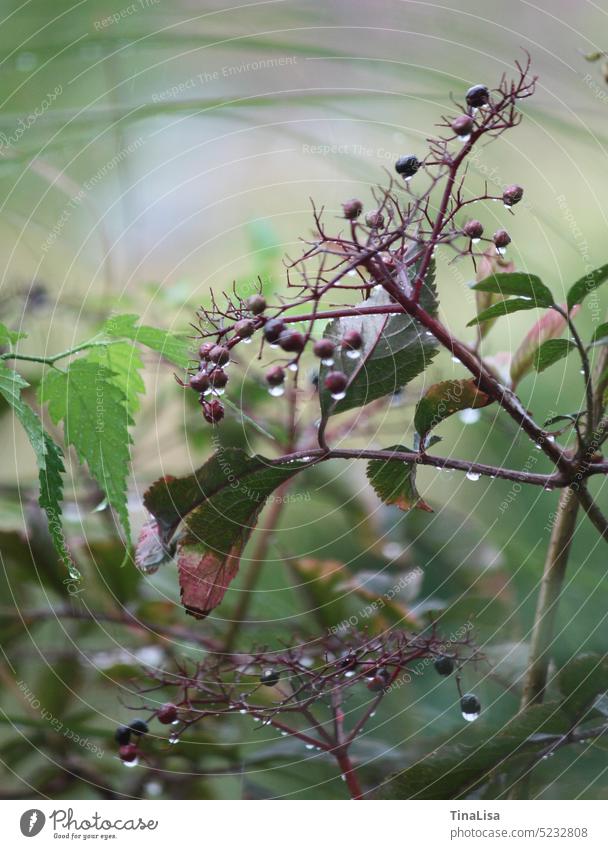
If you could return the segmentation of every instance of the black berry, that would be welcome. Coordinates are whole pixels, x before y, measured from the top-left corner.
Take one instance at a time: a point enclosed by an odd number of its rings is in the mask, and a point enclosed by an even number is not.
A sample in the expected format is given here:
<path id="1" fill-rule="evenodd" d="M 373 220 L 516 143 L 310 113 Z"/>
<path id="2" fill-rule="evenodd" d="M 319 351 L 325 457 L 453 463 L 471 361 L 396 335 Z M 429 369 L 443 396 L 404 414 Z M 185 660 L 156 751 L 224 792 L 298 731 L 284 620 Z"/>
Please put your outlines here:
<path id="1" fill-rule="evenodd" d="M 286 325 L 281 319 L 271 319 L 264 325 L 264 334 L 266 341 L 272 344 L 277 343 L 281 334 L 285 331 Z"/>
<path id="2" fill-rule="evenodd" d="M 254 334 L 256 327 L 255 322 L 249 319 L 244 319 L 234 324 L 234 331 L 236 336 L 242 339 L 249 338 Z"/>
<path id="3" fill-rule="evenodd" d="M 474 123 L 471 117 L 467 115 L 460 115 L 452 121 L 451 128 L 455 134 L 462 138 L 470 135 L 474 127 Z"/>
<path id="4" fill-rule="evenodd" d="M 397 173 L 407 179 L 411 178 L 418 170 L 420 166 L 418 158 L 414 155 L 400 157 L 395 164 L 395 169 Z"/>
<path id="5" fill-rule="evenodd" d="M 335 343 L 329 339 L 323 338 L 314 343 L 313 350 L 314 355 L 321 359 L 329 359 L 333 356 L 335 349 Z"/>
<path id="6" fill-rule="evenodd" d="M 478 239 L 482 237 L 483 231 L 483 225 L 477 220 L 469 220 L 464 226 L 463 231 L 465 235 L 472 239 Z"/>
<path id="7" fill-rule="evenodd" d="M 115 740 L 118 744 L 122 746 L 128 744 L 131 738 L 131 729 L 127 726 L 121 725 L 116 728 L 115 734 Z"/>
<path id="8" fill-rule="evenodd" d="M 466 101 L 468 106 L 472 108 L 480 108 L 488 104 L 490 95 L 488 88 L 484 85 L 475 85 L 468 90 L 466 94 Z"/>
<path id="9" fill-rule="evenodd" d="M 461 710 L 463 714 L 474 715 L 478 715 L 481 710 L 481 704 L 478 698 L 473 694 L 468 693 L 462 696 L 460 704 Z"/>
<path id="10" fill-rule="evenodd" d="M 140 719 L 134 719 L 129 725 L 131 732 L 137 736 L 141 736 L 147 734 L 149 729 L 147 724 L 144 720 Z"/>
<path id="11" fill-rule="evenodd" d="M 438 674 L 442 676 L 446 676 L 451 674 L 454 670 L 455 666 L 453 659 L 446 656 L 442 656 L 435 659 L 434 663 L 434 667 Z"/>
<path id="12" fill-rule="evenodd" d="M 215 346 L 213 343 L 203 343 L 199 348 L 199 360 L 205 361 L 209 359 L 210 352 L 212 351 Z"/>
<path id="13" fill-rule="evenodd" d="M 285 373 L 284 369 L 280 366 L 274 366 L 269 369 L 266 373 L 266 382 L 271 386 L 279 386 L 283 384 L 285 380 Z"/>
<path id="14" fill-rule="evenodd" d="M 327 375 L 324 382 L 325 388 L 333 394 L 339 394 L 345 391 L 348 384 L 348 378 L 343 372 L 333 371 Z"/>
<path id="15" fill-rule="evenodd" d="M 524 193 L 523 187 L 516 185 L 511 185 L 506 188 L 503 193 L 503 203 L 507 206 L 512 206 L 520 202 Z"/>
<path id="16" fill-rule="evenodd" d="M 280 336 L 278 341 L 280 346 L 284 351 L 294 353 L 300 353 L 303 349 L 305 345 L 305 338 L 303 334 L 295 331 L 285 331 Z"/>
<path id="17" fill-rule="evenodd" d="M 352 330 L 345 333 L 342 340 L 342 347 L 349 350 L 360 350 L 363 344 L 363 340 L 361 335 L 357 330 Z"/>
<path id="18" fill-rule="evenodd" d="M 228 375 L 222 368 L 216 367 L 209 375 L 209 381 L 211 386 L 217 389 L 221 389 L 225 387 L 228 381 Z"/>
<path id="19" fill-rule="evenodd" d="M 275 670 L 271 669 L 267 669 L 263 671 L 260 677 L 260 683 L 266 686 L 274 686 L 278 683 L 280 676 L 279 672 Z"/>
<path id="20" fill-rule="evenodd" d="M 265 311 L 266 307 L 266 301 L 264 297 L 259 294 L 255 294 L 248 298 L 246 303 L 249 309 L 253 315 L 260 315 Z"/>
<path id="21" fill-rule="evenodd" d="M 510 237 L 506 230 L 501 229 L 495 232 L 493 237 L 493 241 L 496 247 L 500 249 L 506 248 L 511 241 Z"/>
<path id="22" fill-rule="evenodd" d="M 230 353 L 229 349 L 225 346 L 219 345 L 215 345 L 209 353 L 209 359 L 218 365 L 224 365 L 229 362 L 230 357 Z"/>
<path id="23" fill-rule="evenodd" d="M 200 370 L 189 378 L 189 387 L 198 392 L 205 392 L 209 387 L 210 383 L 209 376 L 206 371 Z"/>
<path id="24" fill-rule="evenodd" d="M 160 723 L 167 725 L 174 723 L 178 717 L 178 710 L 175 704 L 171 703 L 166 703 L 158 710 L 157 717 Z"/>

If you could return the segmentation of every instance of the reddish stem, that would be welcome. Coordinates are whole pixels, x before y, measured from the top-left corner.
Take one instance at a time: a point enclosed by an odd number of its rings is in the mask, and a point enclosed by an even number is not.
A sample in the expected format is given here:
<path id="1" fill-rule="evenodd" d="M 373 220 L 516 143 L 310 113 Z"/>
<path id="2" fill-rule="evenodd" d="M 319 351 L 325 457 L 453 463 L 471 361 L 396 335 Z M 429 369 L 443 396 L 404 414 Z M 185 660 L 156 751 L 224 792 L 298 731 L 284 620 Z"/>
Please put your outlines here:
<path id="1" fill-rule="evenodd" d="M 342 776 L 346 783 L 352 799 L 359 800 L 363 798 L 363 791 L 354 767 L 350 758 L 346 750 L 341 749 L 333 752 L 342 774 Z"/>

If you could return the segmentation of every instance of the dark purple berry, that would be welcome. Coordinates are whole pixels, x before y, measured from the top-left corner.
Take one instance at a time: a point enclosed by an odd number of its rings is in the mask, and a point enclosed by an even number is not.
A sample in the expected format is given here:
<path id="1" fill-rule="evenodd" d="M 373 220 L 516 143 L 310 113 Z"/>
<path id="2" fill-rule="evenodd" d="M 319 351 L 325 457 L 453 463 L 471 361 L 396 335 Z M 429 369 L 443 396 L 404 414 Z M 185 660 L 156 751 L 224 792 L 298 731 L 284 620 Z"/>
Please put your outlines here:
<path id="1" fill-rule="evenodd" d="M 219 345 L 215 345 L 211 350 L 209 354 L 209 359 L 218 365 L 224 365 L 229 362 L 230 357 L 230 353 L 229 349 L 225 346 Z"/>
<path id="2" fill-rule="evenodd" d="M 475 85 L 468 90 L 466 94 L 466 101 L 468 106 L 472 108 L 480 108 L 488 104 L 490 95 L 488 88 L 484 85 Z"/>
<path id="3" fill-rule="evenodd" d="M 313 352 L 319 359 L 330 359 L 333 355 L 335 350 L 335 346 L 334 342 L 327 338 L 323 338 L 314 343 Z"/>
<path id="4" fill-rule="evenodd" d="M 420 166 L 418 158 L 414 155 L 400 157 L 395 164 L 395 169 L 397 173 L 407 179 L 411 178 L 418 170 Z"/>
<path id="5" fill-rule="evenodd" d="M 279 672 L 275 670 L 271 669 L 264 670 L 259 679 L 261 684 L 267 686 L 276 686 L 279 680 L 280 676 Z"/>
<path id="6" fill-rule="evenodd" d="M 141 736 L 147 734 L 149 729 L 147 724 L 144 720 L 140 719 L 134 719 L 129 725 L 131 732 L 137 736 Z"/>
<path id="7" fill-rule="evenodd" d="M 204 418 L 211 424 L 217 424 L 224 418 L 224 406 L 216 399 L 209 401 L 203 399 L 201 400 Z"/>
<path id="8" fill-rule="evenodd" d="M 160 723 L 167 725 L 174 723 L 178 717 L 178 710 L 175 704 L 171 703 L 167 703 L 162 705 L 158 711 L 157 716 Z"/>
<path id="9" fill-rule="evenodd" d="M 126 745 L 130 742 L 131 738 L 131 729 L 127 726 L 121 725 L 116 728 L 115 734 L 115 741 L 120 745 Z"/>
<path id="10" fill-rule="evenodd" d="M 138 752 L 136 744 L 132 743 L 128 743 L 119 747 L 119 756 L 122 761 L 127 762 L 133 762 L 137 757 Z"/>
<path id="11" fill-rule="evenodd" d="M 386 689 L 387 683 L 383 677 L 379 675 L 375 675 L 367 682 L 367 687 L 371 692 L 378 693 L 382 692 Z"/>
<path id="12" fill-rule="evenodd" d="M 305 348 L 305 338 L 303 334 L 295 331 L 284 331 L 279 338 L 279 345 L 284 351 L 292 353 L 299 353 Z"/>
<path id="13" fill-rule="evenodd" d="M 372 210 L 366 214 L 365 220 L 368 227 L 375 229 L 379 229 L 383 227 L 384 223 L 384 216 L 380 210 Z"/>
<path id="14" fill-rule="evenodd" d="M 454 670 L 455 666 L 454 661 L 452 658 L 445 656 L 441 656 L 436 658 L 434 662 L 434 667 L 438 674 L 442 676 L 447 676 L 451 674 Z"/>
<path id="15" fill-rule="evenodd" d="M 483 231 L 483 225 L 477 220 L 469 220 L 464 226 L 463 231 L 466 236 L 472 239 L 478 239 L 482 237 Z"/>
<path id="16" fill-rule="evenodd" d="M 281 319 L 269 319 L 264 326 L 264 334 L 266 341 L 272 344 L 277 343 L 281 334 L 285 331 L 286 325 Z"/>
<path id="17" fill-rule="evenodd" d="M 523 187 L 516 185 L 511 185 L 506 188 L 503 193 L 503 203 L 507 206 L 512 206 L 520 202 L 524 193 Z"/>
<path id="18" fill-rule="evenodd" d="M 360 350 L 363 344 L 363 340 L 361 335 L 357 330 L 352 330 L 345 333 L 342 340 L 342 348 L 350 350 Z"/>
<path id="19" fill-rule="evenodd" d="M 348 378 L 343 372 L 333 371 L 326 376 L 324 383 L 325 388 L 332 394 L 339 394 L 345 391 L 348 384 Z"/>
<path id="20" fill-rule="evenodd" d="M 228 375 L 222 368 L 216 367 L 209 375 L 209 382 L 212 387 L 217 389 L 221 389 L 225 387 L 228 381 Z"/>
<path id="21" fill-rule="evenodd" d="M 284 369 L 280 366 L 272 366 L 266 373 L 265 378 L 268 385 L 273 386 L 279 386 L 283 384 L 285 380 L 285 373 Z"/>
<path id="22" fill-rule="evenodd" d="M 233 328 L 236 336 L 242 339 L 249 338 L 254 334 L 256 327 L 255 322 L 249 319 L 243 319 L 235 324 Z"/>
<path id="23" fill-rule="evenodd" d="M 210 352 L 212 351 L 215 346 L 214 343 L 207 342 L 202 344 L 199 348 L 199 360 L 205 361 L 209 359 Z"/>
<path id="24" fill-rule="evenodd" d="M 267 305 L 264 297 L 259 294 L 255 294 L 248 298 L 246 303 L 249 309 L 253 315 L 258 315 L 262 314 L 265 310 Z"/>
<path id="25" fill-rule="evenodd" d="M 453 120 L 451 124 L 451 128 L 456 135 L 460 137 L 466 137 L 470 135 L 474 128 L 474 121 L 469 115 L 460 115 Z"/>
<path id="26" fill-rule="evenodd" d="M 354 220 L 358 218 L 363 209 L 363 204 L 359 199 L 351 198 L 342 204 L 344 217 L 349 220 Z"/>
<path id="27" fill-rule="evenodd" d="M 209 388 L 210 382 L 209 376 L 207 372 L 202 369 L 190 377 L 189 382 L 189 387 L 198 392 L 205 392 Z"/>
<path id="28" fill-rule="evenodd" d="M 496 247 L 500 249 L 506 248 L 511 241 L 510 237 L 506 230 L 501 229 L 495 232 L 493 237 L 493 241 Z"/>

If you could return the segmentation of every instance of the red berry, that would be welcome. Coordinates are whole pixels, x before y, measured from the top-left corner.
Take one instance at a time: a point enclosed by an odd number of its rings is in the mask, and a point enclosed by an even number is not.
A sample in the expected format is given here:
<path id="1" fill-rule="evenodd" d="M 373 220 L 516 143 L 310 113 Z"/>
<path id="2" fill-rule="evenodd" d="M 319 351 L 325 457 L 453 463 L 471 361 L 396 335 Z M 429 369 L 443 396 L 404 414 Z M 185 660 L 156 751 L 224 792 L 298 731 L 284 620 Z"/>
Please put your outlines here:
<path id="1" fill-rule="evenodd" d="M 233 328 L 236 336 L 242 339 L 248 338 L 254 334 L 256 327 L 254 321 L 247 319 L 243 319 L 235 324 Z"/>
<path id="2" fill-rule="evenodd" d="M 367 686 L 368 690 L 375 693 L 379 693 L 384 691 L 386 687 L 386 682 L 380 675 L 376 675 L 368 681 Z"/>
<path id="3" fill-rule="evenodd" d="M 382 227 L 384 223 L 384 216 L 380 210 L 372 210 L 366 214 L 366 218 L 365 219 L 367 226 L 373 229 L 378 229 Z"/>
<path id="4" fill-rule="evenodd" d="M 324 382 L 325 388 L 333 394 L 339 394 L 345 391 L 348 384 L 348 378 L 343 372 L 333 371 L 327 375 Z"/>
<path id="5" fill-rule="evenodd" d="M 467 115 L 460 115 L 453 120 L 451 124 L 451 128 L 455 134 L 461 137 L 465 137 L 470 135 L 474 127 L 474 123 L 471 117 Z"/>
<path id="6" fill-rule="evenodd" d="M 463 231 L 465 235 L 472 239 L 478 239 L 482 237 L 483 231 L 483 225 L 477 220 L 469 220 L 464 226 Z"/>
<path id="7" fill-rule="evenodd" d="M 342 204 L 344 217 L 349 220 L 354 220 L 359 217 L 363 209 L 363 204 L 358 198 L 351 198 Z"/>
<path id="8" fill-rule="evenodd" d="M 130 762 L 134 761 L 137 757 L 138 753 L 137 745 L 133 743 L 130 743 L 120 746 L 119 751 L 119 756 L 122 761 L 126 762 Z"/>
<path id="9" fill-rule="evenodd" d="M 178 710 L 175 704 L 171 703 L 166 703 L 159 708 L 157 715 L 157 717 L 160 723 L 167 725 L 174 723 L 178 717 Z"/>
<path id="10" fill-rule="evenodd" d="M 342 347 L 346 349 L 355 350 L 360 350 L 363 344 L 363 340 L 361 335 L 357 330 L 352 330 L 345 333 L 342 340 Z"/>
<path id="11" fill-rule="evenodd" d="M 506 188 L 503 193 L 503 203 L 507 206 L 512 206 L 518 203 L 522 199 L 524 192 L 523 187 L 516 185 L 511 185 Z"/>
<path id="12" fill-rule="evenodd" d="M 330 359 L 333 355 L 335 350 L 335 346 L 334 342 L 327 338 L 323 338 L 314 343 L 313 352 L 319 359 Z"/>
<path id="13" fill-rule="evenodd" d="M 221 421 L 224 416 L 224 409 L 222 403 L 215 399 L 211 401 L 202 400 L 203 412 L 204 417 L 210 424 L 215 424 Z"/>
<path id="14" fill-rule="evenodd" d="M 189 387 L 198 392 L 205 392 L 209 388 L 210 382 L 209 376 L 206 371 L 201 369 L 195 374 L 190 377 L 189 382 Z"/>
<path id="15" fill-rule="evenodd" d="M 209 359 L 218 365 L 223 365 L 229 362 L 230 357 L 230 353 L 229 349 L 225 346 L 219 345 L 215 345 L 209 353 Z"/>
<path id="16" fill-rule="evenodd" d="M 260 315 L 265 311 L 266 307 L 266 301 L 264 297 L 259 294 L 255 294 L 248 298 L 246 303 L 249 309 L 253 315 Z"/>
<path id="17" fill-rule="evenodd" d="M 494 234 L 493 239 L 495 246 L 500 249 L 505 248 L 511 241 L 510 237 L 506 230 L 500 229 Z"/>
<path id="18" fill-rule="evenodd" d="M 274 366 L 269 369 L 266 373 L 266 382 L 271 386 L 279 386 L 283 384 L 285 380 L 285 373 L 284 369 L 280 366 Z"/>
<path id="19" fill-rule="evenodd" d="M 210 353 L 213 349 L 215 347 L 214 343 L 203 343 L 199 348 L 199 360 L 208 360 Z"/>
<path id="20" fill-rule="evenodd" d="M 221 389 L 225 387 L 228 381 L 228 375 L 222 368 L 216 367 L 209 375 L 209 381 L 210 385 L 214 388 Z"/>
<path id="21" fill-rule="evenodd" d="M 279 338 L 279 345 L 284 351 L 294 353 L 299 353 L 305 348 L 305 338 L 303 334 L 295 331 L 284 331 Z"/>
<path id="22" fill-rule="evenodd" d="M 264 326 L 264 335 L 266 340 L 271 344 L 278 342 L 280 336 L 285 331 L 286 325 L 281 319 L 269 319 Z"/>

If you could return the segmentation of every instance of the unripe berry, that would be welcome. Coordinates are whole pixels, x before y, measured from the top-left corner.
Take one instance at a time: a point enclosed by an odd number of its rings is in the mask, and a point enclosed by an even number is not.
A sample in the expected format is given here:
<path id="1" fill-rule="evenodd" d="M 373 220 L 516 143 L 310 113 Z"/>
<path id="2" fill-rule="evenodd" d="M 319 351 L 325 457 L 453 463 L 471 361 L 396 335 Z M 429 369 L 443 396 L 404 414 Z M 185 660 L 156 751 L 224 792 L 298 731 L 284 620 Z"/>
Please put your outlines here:
<path id="1" fill-rule="evenodd" d="M 157 717 L 160 723 L 167 725 L 174 723 L 178 717 L 178 710 L 175 704 L 171 703 L 166 703 L 158 710 Z"/>
<path id="2" fill-rule="evenodd" d="M 149 729 L 147 724 L 144 720 L 140 719 L 135 719 L 129 724 L 129 728 L 133 734 L 137 736 L 141 736 L 147 734 Z"/>
<path id="3" fill-rule="evenodd" d="M 249 297 L 246 302 L 249 309 L 253 315 L 259 315 L 263 313 L 266 308 L 266 301 L 264 297 L 260 294 L 256 294 Z"/>
<path id="4" fill-rule="evenodd" d="M 269 369 L 266 373 L 265 377 L 267 383 L 271 386 L 279 386 L 283 384 L 285 380 L 285 373 L 284 369 L 280 366 L 274 366 Z"/>
<path id="5" fill-rule="evenodd" d="M 243 319 L 235 324 L 233 329 L 237 337 L 243 339 L 251 337 L 254 333 L 256 328 L 254 321 L 247 319 Z"/>
<path id="6" fill-rule="evenodd" d="M 520 202 L 523 196 L 524 192 L 522 187 L 514 184 L 506 188 L 503 193 L 503 203 L 507 206 L 512 206 Z"/>
<path id="7" fill-rule="evenodd" d="M 217 389 L 221 389 L 225 387 L 228 381 L 228 375 L 222 368 L 216 367 L 209 375 L 209 382 L 212 387 Z"/>
<path id="8" fill-rule="evenodd" d="M 201 400 L 204 418 L 211 424 L 219 423 L 224 418 L 224 409 L 222 403 L 215 399 L 208 402 L 203 399 Z"/>
<path id="9" fill-rule="evenodd" d="M 199 348 L 199 359 L 204 361 L 209 359 L 210 352 L 212 351 L 215 346 L 214 343 L 207 342 L 202 344 Z"/>
<path id="10" fill-rule="evenodd" d="M 119 751 L 119 756 L 122 761 L 129 763 L 134 761 L 137 757 L 138 752 L 137 747 L 134 743 L 129 743 L 124 745 L 120 746 Z"/>
<path id="11" fill-rule="evenodd" d="M 406 179 L 410 179 L 418 171 L 420 164 L 418 158 L 414 155 L 407 155 L 399 158 L 395 164 L 395 171 Z"/>
<path id="12" fill-rule="evenodd" d="M 209 359 L 218 365 L 224 365 L 229 362 L 230 357 L 230 353 L 229 349 L 225 346 L 219 345 L 215 345 L 209 353 Z"/>
<path id="13" fill-rule="evenodd" d="M 367 226 L 373 229 L 379 229 L 383 227 L 384 221 L 384 217 L 381 211 L 377 210 L 372 210 L 366 214 L 366 218 L 365 219 Z"/>
<path id="14" fill-rule="evenodd" d="M 348 378 L 343 372 L 333 371 L 326 376 L 324 383 L 325 388 L 332 394 L 339 394 L 345 391 L 348 384 Z"/>
<path id="15" fill-rule="evenodd" d="M 323 338 L 314 343 L 313 352 L 315 356 L 321 359 L 329 359 L 333 356 L 335 349 L 335 345 L 333 341 L 327 338 Z"/>
<path id="16" fill-rule="evenodd" d="M 271 669 L 265 669 L 260 677 L 260 683 L 266 686 L 274 686 L 278 683 L 280 676 L 279 672 L 275 670 Z"/>
<path id="17" fill-rule="evenodd" d="M 445 656 L 441 656 L 436 658 L 434 662 L 434 667 L 438 674 L 442 676 L 446 676 L 451 674 L 454 669 L 454 662 L 452 658 Z"/>
<path id="18" fill-rule="evenodd" d="M 498 249 L 502 249 L 506 248 L 511 241 L 510 237 L 506 230 L 502 229 L 496 231 L 493 237 L 493 241 L 495 245 Z"/>
<path id="19" fill-rule="evenodd" d="M 363 204 L 358 198 L 351 198 L 342 204 L 344 217 L 349 220 L 354 220 L 358 218 L 363 209 Z"/>
<path id="20" fill-rule="evenodd" d="M 361 335 L 357 330 L 352 330 L 345 333 L 342 340 L 342 346 L 344 349 L 355 350 L 360 350 L 363 344 L 363 340 Z"/>
<path id="21" fill-rule="evenodd" d="M 474 108 L 480 108 L 488 104 L 490 95 L 488 88 L 484 85 L 475 85 L 468 90 L 466 94 L 466 101 L 468 106 Z"/>
<path id="22" fill-rule="evenodd" d="M 266 341 L 272 344 L 277 343 L 281 334 L 285 331 L 286 325 L 281 319 L 269 319 L 264 326 L 264 334 Z"/>
<path id="23" fill-rule="evenodd" d="M 198 392 L 205 392 L 209 388 L 210 382 L 208 373 L 202 369 L 190 377 L 189 382 L 189 387 Z"/>
<path id="24" fill-rule="evenodd" d="M 464 225 L 463 230 L 464 234 L 468 237 L 472 239 L 478 239 L 482 237 L 483 231 L 483 225 L 477 220 L 470 220 Z"/>
<path id="25" fill-rule="evenodd" d="M 470 116 L 462 114 L 454 119 L 451 124 L 451 128 L 456 135 L 460 137 L 466 137 L 470 135 L 474 128 L 474 121 Z"/>
<path id="26" fill-rule="evenodd" d="M 116 742 L 120 745 L 126 745 L 130 742 L 131 736 L 131 729 L 127 726 L 121 725 L 116 728 L 114 737 Z"/>
<path id="27" fill-rule="evenodd" d="M 303 334 L 295 331 L 284 331 L 279 338 L 279 345 L 284 351 L 292 353 L 299 353 L 305 348 L 305 338 Z"/>

